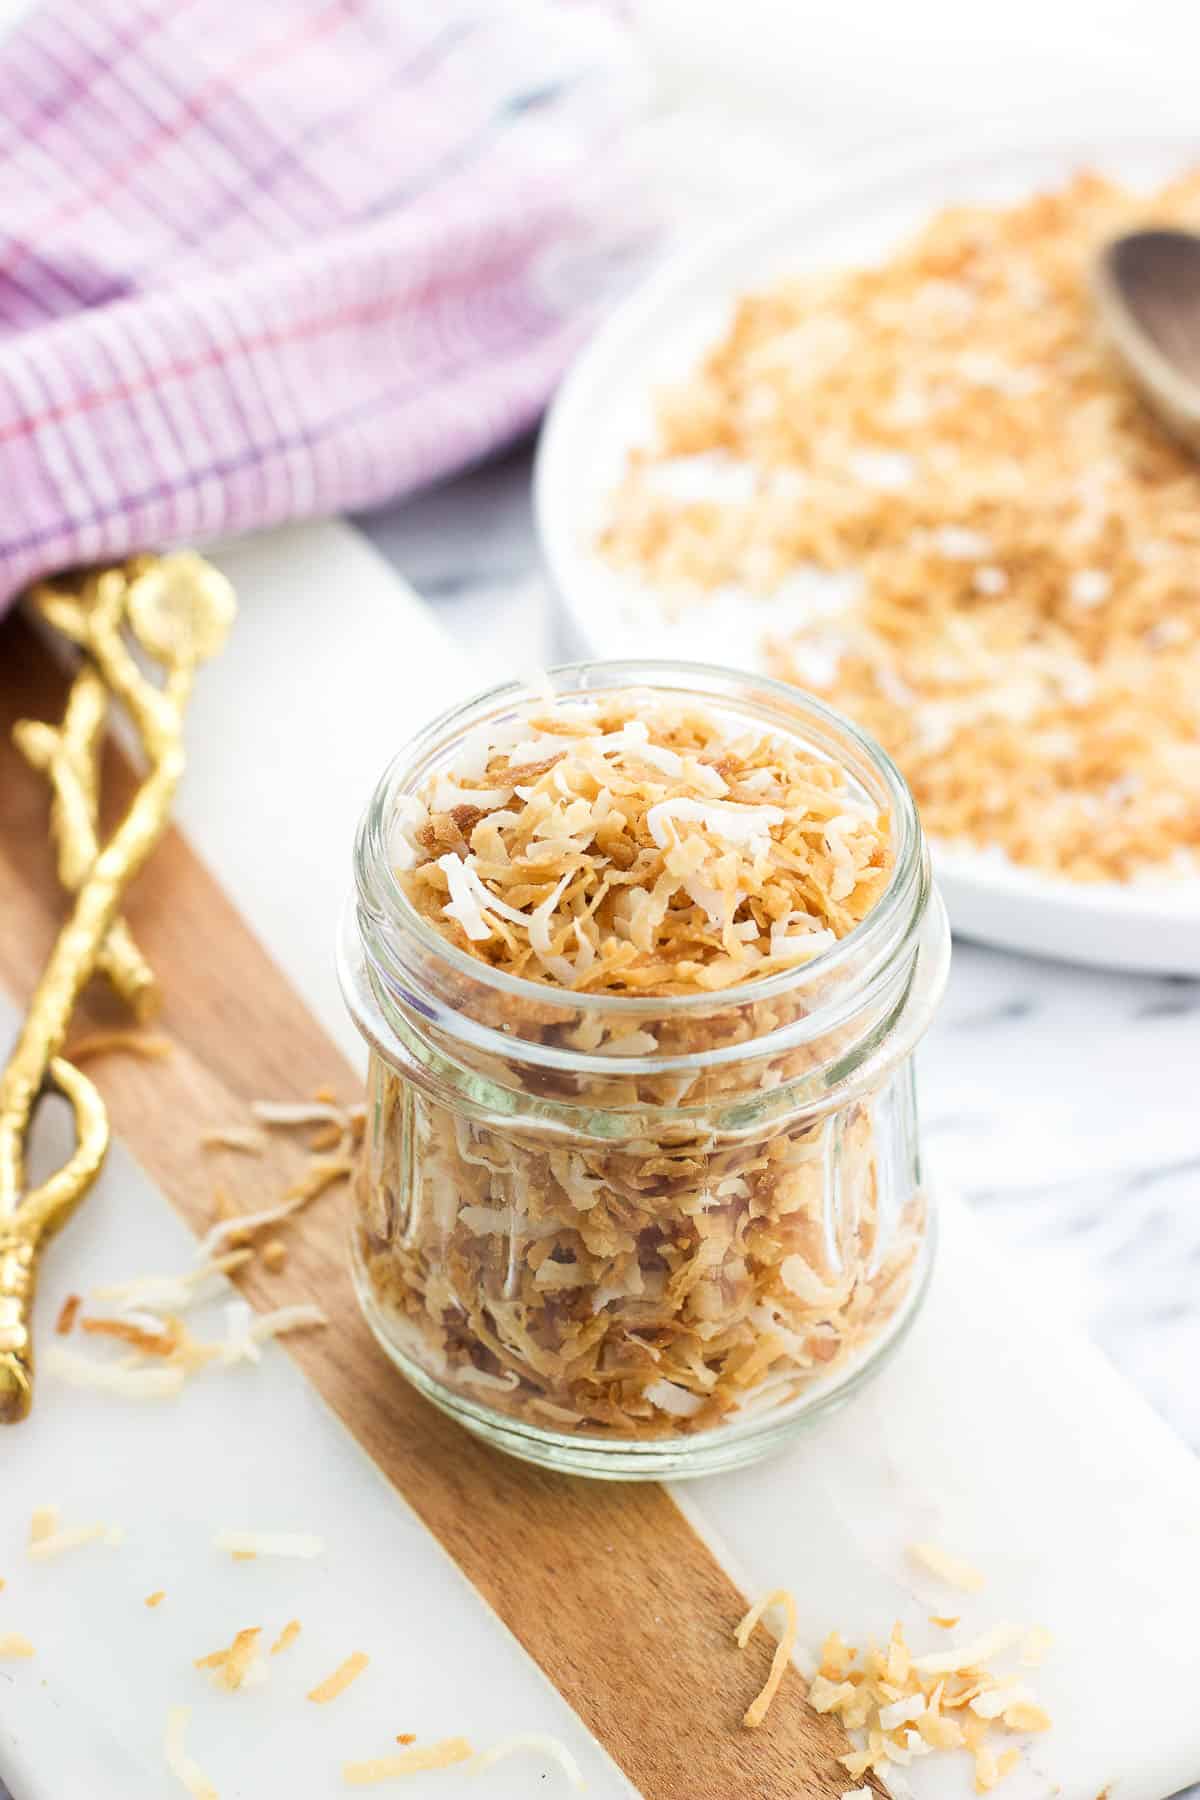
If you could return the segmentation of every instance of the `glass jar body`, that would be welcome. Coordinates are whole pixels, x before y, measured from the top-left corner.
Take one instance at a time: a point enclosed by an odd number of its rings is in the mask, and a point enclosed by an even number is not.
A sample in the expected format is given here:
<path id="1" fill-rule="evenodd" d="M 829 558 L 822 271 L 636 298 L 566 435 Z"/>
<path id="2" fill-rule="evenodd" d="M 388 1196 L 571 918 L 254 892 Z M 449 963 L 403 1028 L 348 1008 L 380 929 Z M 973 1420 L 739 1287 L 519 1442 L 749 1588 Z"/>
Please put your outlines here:
<path id="1" fill-rule="evenodd" d="M 885 927 L 791 982 L 706 996 L 698 1006 L 653 1001 L 605 1006 L 549 989 L 497 994 L 485 973 L 447 966 L 380 897 L 360 839 L 359 900 L 343 934 L 342 985 L 371 1052 L 367 1131 L 355 1188 L 352 1254 L 358 1296 L 375 1335 L 402 1371 L 437 1404 L 501 1449 L 548 1466 L 615 1478 L 693 1475 L 753 1460 L 854 1390 L 899 1339 L 918 1307 L 932 1261 L 933 1215 L 921 1176 L 912 1054 L 944 981 L 949 936 L 914 818 L 903 849 L 907 886 Z M 764 712 L 760 682 L 750 705 Z M 800 697 L 780 689 L 793 713 Z"/>

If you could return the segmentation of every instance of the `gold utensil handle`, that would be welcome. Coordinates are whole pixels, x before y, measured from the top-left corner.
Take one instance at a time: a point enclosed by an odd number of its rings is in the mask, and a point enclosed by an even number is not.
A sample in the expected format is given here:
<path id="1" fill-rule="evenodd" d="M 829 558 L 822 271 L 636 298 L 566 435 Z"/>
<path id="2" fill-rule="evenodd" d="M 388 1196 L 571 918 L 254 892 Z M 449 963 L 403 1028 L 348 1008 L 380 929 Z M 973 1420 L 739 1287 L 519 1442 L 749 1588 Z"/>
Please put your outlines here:
<path id="1" fill-rule="evenodd" d="M 110 1136 L 103 1104 L 92 1083 L 59 1055 L 78 996 L 94 972 L 101 968 L 138 1013 L 155 1000 L 155 980 L 119 915 L 125 891 L 163 832 L 183 765 L 182 719 L 197 665 L 221 647 L 235 611 L 232 589 L 220 574 L 192 552 L 179 552 L 35 589 L 31 599 L 46 621 L 79 646 L 84 656 L 60 727 L 25 721 L 16 726 L 18 746 L 29 761 L 50 776 L 60 877 L 75 899 L 32 997 L 23 1027 L 0 1079 L 0 1423 L 24 1418 L 34 1391 L 30 1311 L 41 1244 L 66 1221 L 96 1177 Z M 124 706 L 140 739 L 148 768 L 121 822 L 106 843 L 98 842 L 99 760 L 104 720 L 111 700 Z M 48 1082 L 69 1099 L 76 1118 L 76 1149 L 62 1168 L 31 1192 L 24 1193 L 24 1144 L 34 1105 Z M 161 686 L 143 671 L 132 645 L 164 669 Z"/>

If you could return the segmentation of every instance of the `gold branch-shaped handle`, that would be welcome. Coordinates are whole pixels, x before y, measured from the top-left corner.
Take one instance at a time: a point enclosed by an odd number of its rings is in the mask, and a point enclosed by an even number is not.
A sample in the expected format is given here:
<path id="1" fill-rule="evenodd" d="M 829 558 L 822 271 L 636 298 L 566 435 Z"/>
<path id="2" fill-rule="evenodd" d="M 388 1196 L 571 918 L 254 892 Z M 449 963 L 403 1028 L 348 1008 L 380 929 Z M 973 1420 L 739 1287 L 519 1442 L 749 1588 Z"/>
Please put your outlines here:
<path id="1" fill-rule="evenodd" d="M 182 722 L 196 667 L 221 647 L 235 611 L 232 590 L 219 572 L 190 552 L 181 552 L 86 577 L 78 587 L 42 586 L 31 597 L 44 619 L 78 645 L 84 657 L 59 728 L 24 721 L 15 729 L 23 755 L 50 776 L 60 877 L 75 899 L 30 1002 L 27 1017 L 0 1081 L 0 1423 L 24 1418 L 31 1404 L 33 1372 L 30 1314 L 39 1248 L 64 1222 L 97 1176 L 108 1143 L 108 1125 L 102 1101 L 90 1081 L 59 1055 L 78 995 L 98 968 L 141 1015 L 157 996 L 154 978 L 120 917 L 123 895 L 162 833 L 183 766 Z M 124 705 L 141 742 L 148 768 L 122 821 L 105 844 L 98 841 L 99 745 L 110 699 Z M 75 1112 L 76 1148 L 64 1166 L 31 1192 L 24 1192 L 24 1140 L 38 1098 L 49 1085 L 65 1095 Z M 134 654 L 130 641 L 165 670 L 161 686 L 149 679 Z"/>

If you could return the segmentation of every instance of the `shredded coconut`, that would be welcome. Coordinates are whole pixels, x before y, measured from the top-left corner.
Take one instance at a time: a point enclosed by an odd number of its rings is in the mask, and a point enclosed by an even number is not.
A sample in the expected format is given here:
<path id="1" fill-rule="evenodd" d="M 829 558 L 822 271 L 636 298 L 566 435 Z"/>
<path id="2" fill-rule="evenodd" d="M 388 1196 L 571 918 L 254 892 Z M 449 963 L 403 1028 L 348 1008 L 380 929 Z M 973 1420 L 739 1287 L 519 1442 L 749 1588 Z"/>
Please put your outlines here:
<path id="1" fill-rule="evenodd" d="M 252 1104 L 253 1115 L 263 1124 L 284 1128 L 329 1123 L 345 1126 L 346 1112 L 334 1103 L 321 1101 L 283 1102 L 260 1100 Z"/>
<path id="2" fill-rule="evenodd" d="M 797 1620 L 794 1598 L 787 1589 L 772 1591 L 753 1606 L 737 1627 L 735 1637 L 739 1648 L 745 1649 L 755 1628 L 767 1610 L 778 1606 L 784 1614 L 785 1628 L 778 1641 L 767 1681 L 744 1715 L 743 1724 L 750 1728 L 757 1728 L 764 1719 L 785 1672 L 797 1635 Z"/>
<path id="3" fill-rule="evenodd" d="M 531 1121 L 469 1119 L 377 1058 L 372 1075 L 372 1140 L 355 1182 L 360 1266 L 396 1346 L 469 1400 L 559 1431 L 642 1438 L 698 1433 L 743 1416 L 758 1396 L 783 1404 L 862 1354 L 905 1302 L 925 1229 L 924 1198 L 910 1189 L 888 1196 L 869 1100 L 839 1120 L 799 1108 L 764 1131 L 711 1132 L 691 1121 L 657 1123 L 667 1109 L 767 1091 L 818 1062 L 819 1046 L 695 1074 L 679 1066 L 700 1051 L 745 1043 L 746 1015 L 719 1002 L 723 990 L 797 969 L 839 945 L 866 919 L 892 879 L 892 821 L 865 781 L 792 733 L 681 694 L 618 691 L 521 713 L 472 739 L 467 767 L 449 759 L 456 786 L 477 799 L 439 813 L 431 785 L 403 815 L 411 849 L 396 879 L 425 924 L 481 966 L 539 983 L 547 1000 L 495 1001 L 499 1029 L 590 1059 L 590 1069 L 548 1087 L 597 1110 L 648 1104 L 644 1133 L 627 1140 L 539 1131 Z M 831 1159 L 837 1160 L 847 1229 L 835 1245 L 823 1229 Z M 660 995 L 718 996 L 700 1020 L 655 1010 Z M 762 1002 L 777 1027 L 812 1012 L 812 999 Z M 587 1006 L 591 994 L 646 1002 L 627 1014 Z M 491 1062 L 484 1077 L 525 1086 L 520 1066 Z M 558 1016 L 553 1002 L 565 990 L 580 1001 Z M 486 791 L 512 787 L 512 797 L 493 809 Z"/>
<path id="4" fill-rule="evenodd" d="M 327 1704 L 342 1694 L 368 1665 L 369 1659 L 365 1653 L 354 1652 L 329 1676 L 310 1691 L 306 1697 L 316 1704 Z"/>
<path id="5" fill-rule="evenodd" d="M 414 1774 L 448 1767 L 471 1759 L 473 1754 L 470 1744 L 466 1739 L 459 1737 L 360 1762 L 348 1762 L 343 1765 L 343 1780 L 347 1786 L 369 1786 Z"/>
<path id="6" fill-rule="evenodd" d="M 218 1800 L 217 1792 L 185 1749 L 184 1741 L 193 1710 L 188 1706 L 175 1706 L 168 1710 L 165 1744 L 165 1755 L 168 1768 L 194 1800 Z"/>
<path id="7" fill-rule="evenodd" d="M 941 1580 L 966 1592 L 979 1592 L 985 1584 L 985 1579 L 982 1573 L 968 1562 L 932 1543 L 922 1542 L 909 1545 L 909 1555 Z"/>
<path id="8" fill-rule="evenodd" d="M 99 1524 L 53 1531 L 30 1541 L 27 1552 L 30 1559 L 36 1561 L 48 1561 L 73 1549 L 98 1541 L 113 1541 L 111 1534 L 113 1528 Z"/>
<path id="9" fill-rule="evenodd" d="M 468 1766 L 468 1773 L 480 1773 L 507 1757 L 527 1751 L 554 1761 L 561 1769 L 572 1787 L 581 1790 L 585 1787 L 583 1776 L 575 1757 L 560 1740 L 548 1734 L 534 1732 L 515 1735 L 473 1756 Z"/>
<path id="10" fill-rule="evenodd" d="M 1016 1745 L 997 1754 L 990 1734 L 997 1731 L 1026 1734 L 1048 1730 L 1051 1720 L 1023 1685 L 987 1666 L 1021 1636 L 1005 1626 L 956 1651 L 912 1657 L 901 1624 L 897 1622 L 885 1647 L 870 1643 L 860 1651 L 833 1631 L 822 1647 L 819 1668 L 809 1687 L 809 1702 L 817 1712 L 838 1717 L 857 1747 L 838 1759 L 854 1780 L 874 1771 L 893 1795 L 912 1792 L 896 1770 L 914 1759 L 939 1752 L 967 1751 L 974 1757 L 976 1790 L 985 1792 L 1020 1762 Z"/>
<path id="11" fill-rule="evenodd" d="M 685 379 L 660 396 L 653 440 L 632 450 L 598 539 L 600 554 L 638 580 L 648 604 L 673 609 L 718 590 L 744 595 L 746 634 L 740 659 L 812 688 L 869 730 L 899 762 L 932 837 L 1001 851 L 1022 865 L 1085 882 L 1195 875 L 1200 864 L 1200 768 L 1194 699 L 1200 684 L 1200 613 L 1194 603 L 1200 483 L 1192 456 L 1139 401 L 1097 327 L 1087 273 L 1100 243 L 1142 224 L 1200 224 L 1200 171 L 1194 169 L 1155 193 L 1140 195 L 1092 171 L 1010 207 L 958 206 L 941 213 L 876 267 L 786 277 L 739 300 L 728 329 Z M 836 605 L 772 610 L 772 637 L 754 618 L 759 595 L 783 602 L 798 571 L 818 568 L 838 590 Z M 667 478 L 716 454 L 741 483 L 700 494 Z M 901 456 L 908 479 L 879 481 L 876 471 Z M 798 358 L 797 341 L 841 346 Z"/>
<path id="12" fill-rule="evenodd" d="M 214 1548 L 235 1555 L 268 1556 L 309 1559 L 322 1555 L 325 1547 L 322 1538 L 305 1533 L 237 1531 L 223 1529 L 214 1536 Z"/>
<path id="13" fill-rule="evenodd" d="M 171 1398 L 181 1391 L 187 1377 L 183 1366 L 129 1367 L 116 1363 L 91 1360 L 60 1345 L 51 1345 L 45 1355 L 45 1365 L 50 1372 L 68 1385 L 135 1399 Z"/>

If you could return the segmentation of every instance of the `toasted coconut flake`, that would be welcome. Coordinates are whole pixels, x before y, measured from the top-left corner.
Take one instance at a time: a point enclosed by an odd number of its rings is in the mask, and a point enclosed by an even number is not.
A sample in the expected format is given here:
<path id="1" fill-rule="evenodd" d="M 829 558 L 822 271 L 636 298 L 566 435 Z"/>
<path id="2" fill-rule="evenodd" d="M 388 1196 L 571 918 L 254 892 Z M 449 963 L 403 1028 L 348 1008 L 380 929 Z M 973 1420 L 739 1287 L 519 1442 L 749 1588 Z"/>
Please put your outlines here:
<path id="1" fill-rule="evenodd" d="M 127 1319 L 96 1317 L 87 1317 L 80 1322 L 83 1333 L 110 1337 L 129 1344 L 144 1354 L 162 1357 L 170 1357 L 177 1348 L 178 1340 L 173 1332 L 159 1330 L 151 1331 Z"/>
<path id="2" fill-rule="evenodd" d="M 1051 1719 L 1047 1711 L 1030 1698 L 1021 1700 L 1008 1707 L 1002 1715 L 1005 1725 L 1011 1730 L 1019 1732 L 1039 1733 L 1050 1729 Z"/>
<path id="3" fill-rule="evenodd" d="M 280 1272 L 286 1264 L 288 1252 L 286 1244 L 281 1239 L 271 1239 L 262 1248 L 262 1261 L 265 1267 L 271 1272 Z"/>
<path id="4" fill-rule="evenodd" d="M 12 1632 L 0 1635 L 0 1659 L 31 1659 L 35 1653 L 32 1643 L 20 1633 Z"/>
<path id="5" fill-rule="evenodd" d="M 289 1102 L 257 1101 L 253 1103 L 252 1110 L 256 1118 L 265 1125 L 282 1128 L 301 1127 L 333 1123 L 342 1129 L 347 1121 L 344 1110 L 334 1103 L 314 1100 L 307 1102 Z"/>
<path id="6" fill-rule="evenodd" d="M 290 1189 L 276 1205 L 257 1212 L 219 1221 L 206 1234 L 199 1247 L 201 1256 L 207 1259 L 215 1256 L 225 1244 L 240 1237 L 250 1238 L 265 1228 L 280 1223 L 305 1207 L 335 1183 L 347 1179 L 354 1167 L 348 1159 L 338 1159 L 316 1165 Z"/>
<path id="7" fill-rule="evenodd" d="M 316 1130 L 308 1141 L 309 1153 L 319 1153 L 338 1148 L 345 1134 L 345 1128 L 342 1123 L 331 1121 Z"/>
<path id="8" fill-rule="evenodd" d="M 238 1556 L 269 1556 L 287 1558 L 311 1559 L 324 1554 L 325 1545 L 321 1538 L 312 1534 L 292 1532 L 265 1532 L 222 1530 L 214 1537 L 214 1548 Z"/>
<path id="9" fill-rule="evenodd" d="M 301 1625 L 299 1620 L 293 1619 L 286 1624 L 276 1640 L 271 1646 L 270 1655 L 277 1655 L 283 1653 L 296 1641 L 301 1631 Z"/>
<path id="10" fill-rule="evenodd" d="M 456 1737 L 398 1754 L 343 1764 L 343 1780 L 347 1786 L 369 1786 L 410 1775 L 448 1767 L 454 1764 L 468 1761 L 474 1755 L 467 1739 Z"/>
<path id="11" fill-rule="evenodd" d="M 468 1767 L 468 1773 L 481 1773 L 496 1763 L 512 1755 L 528 1751 L 550 1759 L 558 1764 L 572 1787 L 582 1790 L 585 1785 L 582 1773 L 574 1756 L 560 1740 L 550 1735 L 536 1732 L 514 1735 L 473 1756 Z"/>
<path id="12" fill-rule="evenodd" d="M 240 1249 L 200 1264 L 178 1275 L 149 1275 L 99 1287 L 90 1292 L 90 1300 L 121 1305 L 134 1305 L 171 1313 L 182 1313 L 217 1290 L 218 1278 L 236 1271 L 252 1260 L 253 1251 Z"/>
<path id="13" fill-rule="evenodd" d="M 1027 1633 L 1021 1644 L 1020 1659 L 1024 1667 L 1034 1668 L 1040 1666 L 1053 1646 L 1053 1639 L 1050 1633 L 1043 1628 L 1035 1627 Z"/>
<path id="14" fill-rule="evenodd" d="M 960 1615 L 946 1616 L 930 1615 L 930 1622 L 941 1629 L 948 1630 L 955 1629 L 960 1623 Z"/>
<path id="15" fill-rule="evenodd" d="M 744 1617 L 736 1629 L 735 1636 L 739 1649 L 745 1648 L 756 1626 L 770 1607 L 779 1606 L 784 1613 L 785 1629 L 778 1641 L 767 1680 L 762 1689 L 745 1713 L 743 1723 L 746 1727 L 757 1728 L 762 1722 L 784 1675 L 797 1635 L 797 1619 L 794 1599 L 789 1590 L 779 1589 L 771 1592 L 756 1603 Z"/>
<path id="16" fill-rule="evenodd" d="M 901 1624 L 897 1623 L 885 1650 L 870 1644 L 862 1654 L 845 1644 L 838 1633 L 831 1633 L 822 1650 L 821 1669 L 810 1685 L 808 1700 L 816 1712 L 836 1715 L 849 1731 L 864 1733 L 865 1744 L 838 1759 L 855 1780 L 873 1770 L 882 1775 L 893 1795 L 903 1791 L 894 1768 L 937 1751 L 968 1750 L 976 1758 L 977 1778 L 993 1786 L 1015 1763 L 1017 1752 L 1007 1751 L 997 1759 L 990 1734 L 1000 1731 L 1048 1729 L 1049 1718 L 1015 1677 L 995 1675 L 986 1665 L 1022 1635 L 1002 1627 L 957 1652 L 910 1657 Z"/>
<path id="17" fill-rule="evenodd" d="M 916 1693 L 903 1695 L 895 1701 L 879 1709 L 878 1720 L 880 1727 L 886 1731 L 893 1731 L 908 1723 L 920 1718 L 927 1708 L 924 1695 L 920 1691 Z"/>
<path id="18" fill-rule="evenodd" d="M 56 1505 L 46 1505 L 34 1509 L 31 1518 L 28 1542 L 31 1546 L 48 1539 L 58 1531 L 61 1510 Z"/>
<path id="19" fill-rule="evenodd" d="M 921 1542 L 908 1545 L 908 1552 L 911 1558 L 946 1583 L 966 1592 L 980 1592 L 985 1584 L 985 1578 L 980 1571 L 964 1559 L 929 1542 Z"/>
<path id="20" fill-rule="evenodd" d="M 133 1399 L 173 1398 L 183 1389 L 187 1372 L 181 1364 L 169 1364 L 159 1367 L 128 1367 L 116 1363 L 91 1360 L 58 1345 L 51 1345 L 46 1353 L 45 1366 L 55 1375 L 69 1385 Z"/>
<path id="21" fill-rule="evenodd" d="M 27 1551 L 29 1558 L 36 1561 L 48 1561 L 78 1547 L 101 1540 L 113 1541 L 110 1536 L 111 1528 L 101 1524 L 57 1530 L 30 1541 Z"/>
<path id="22" fill-rule="evenodd" d="M 168 1710 L 165 1744 L 165 1755 L 168 1768 L 194 1800 L 218 1800 L 217 1792 L 184 1748 L 184 1741 L 190 1721 L 192 1709 L 188 1706 L 174 1706 Z"/>
<path id="23" fill-rule="evenodd" d="M 67 1046 L 62 1053 L 65 1059 L 76 1065 L 93 1058 L 114 1053 L 129 1054 L 144 1060 L 160 1060 L 170 1055 L 173 1047 L 169 1039 L 159 1036 L 152 1036 L 133 1031 L 111 1029 L 92 1032 L 79 1037 Z"/>
<path id="24" fill-rule="evenodd" d="M 316 1704 L 327 1704 L 342 1694 L 368 1665 L 369 1659 L 365 1653 L 354 1652 L 331 1674 L 309 1692 L 307 1698 Z"/>
<path id="25" fill-rule="evenodd" d="M 1200 174 L 1196 168 L 1151 194 L 1082 170 L 1065 185 L 1006 206 L 953 206 L 871 268 L 784 276 L 742 298 L 689 377 L 660 395 L 653 438 L 632 448 L 598 540 L 599 553 L 636 580 L 646 607 L 676 611 L 692 597 L 742 606 L 741 660 L 815 691 L 871 732 L 900 765 L 932 836 L 1002 854 L 1031 869 L 1085 882 L 1194 877 L 1200 864 L 1200 783 L 1193 704 L 1200 675 L 1200 622 L 1193 604 L 1196 476 L 1190 456 L 1146 407 L 1131 403 L 1128 378 L 1096 325 L 1089 274 L 1098 244 L 1146 224 L 1195 226 Z M 772 637 L 754 615 L 765 593 L 787 625 Z M 825 593 L 810 603 L 813 570 L 823 571 Z"/>
<path id="26" fill-rule="evenodd" d="M 920 1674 L 951 1674 L 967 1670 L 986 1663 L 1021 1640 L 1024 1634 L 1020 1628 L 1003 1625 L 980 1638 L 956 1649 L 933 1653 L 914 1659 L 913 1667 Z"/>
<path id="27" fill-rule="evenodd" d="M 248 1323 L 234 1322 L 222 1350 L 223 1359 L 230 1364 L 243 1360 L 257 1360 L 257 1347 L 269 1340 L 295 1331 L 325 1327 L 329 1321 L 320 1308 L 310 1303 L 296 1303 L 252 1318 Z"/>
<path id="28" fill-rule="evenodd" d="M 231 1692 L 239 1690 L 245 1683 L 256 1657 L 262 1627 L 240 1629 L 227 1648 L 217 1650 L 196 1660 L 195 1666 L 200 1669 L 216 1671 L 217 1685 Z"/>
<path id="29" fill-rule="evenodd" d="M 145 1606 L 150 1609 L 155 1609 L 159 1607 L 165 1599 L 166 1595 L 164 1590 L 157 1590 L 147 1596 L 144 1602 Z"/>
<path id="30" fill-rule="evenodd" d="M 363 1267 L 390 1330 L 429 1372 L 477 1403 L 557 1429 L 662 1439 L 710 1429 L 763 1404 L 783 1406 L 860 1356 L 907 1300 L 926 1221 L 921 1196 L 909 1195 L 886 1217 L 869 1108 L 845 1132 L 838 1163 L 861 1200 L 861 1231 L 843 1264 L 816 1229 L 828 1138 L 806 1113 L 780 1128 L 684 1143 L 670 1130 L 663 1140 L 555 1149 L 506 1122 L 469 1122 L 385 1072 L 371 1104 L 378 1139 L 356 1188 Z M 588 1055 L 587 1098 L 598 1107 L 690 1105 L 747 1079 L 732 1063 L 699 1079 L 677 1069 L 711 1035 L 713 1049 L 743 1042 L 744 1017 L 723 1017 L 719 1004 L 685 1026 L 649 1004 L 661 996 L 704 994 L 770 976 L 842 942 L 888 888 L 894 855 L 891 822 L 854 775 L 794 733 L 769 733 L 737 714 L 658 692 L 603 694 L 585 716 L 566 700 L 548 717 L 532 706 L 511 725 L 530 741 L 545 736 L 559 747 L 542 771 L 528 758 L 503 807 L 442 819 L 433 787 L 392 822 L 413 853 L 399 874 L 406 897 L 427 925 L 490 968 L 542 984 L 547 999 L 504 1008 L 495 1022 L 520 1037 Z M 506 787 L 511 752 L 528 744 L 489 738 L 463 747 L 454 780 Z M 601 1016 L 582 1004 L 573 1025 L 556 1016 L 555 988 L 646 1000 L 646 1017 Z M 411 1230 L 397 1231 L 390 1196 L 416 1136 Z M 792 1080 L 815 1052 L 801 1051 L 754 1071 L 763 1088 Z M 779 1026 L 792 1017 L 793 1000 L 779 999 Z"/>
<path id="31" fill-rule="evenodd" d="M 262 1155 L 267 1141 L 262 1132 L 250 1127 L 233 1125 L 212 1129 L 203 1134 L 200 1145 L 204 1150 L 224 1149 L 254 1156 Z"/>
<path id="32" fill-rule="evenodd" d="M 81 1295 L 72 1293 L 65 1298 L 57 1318 L 55 1328 L 56 1334 L 62 1336 L 69 1335 L 72 1329 L 80 1308 L 83 1302 Z"/>
<path id="33" fill-rule="evenodd" d="M 416 1734 L 410 1733 L 398 1733 L 396 1736 L 396 1742 L 402 1745 L 408 1745 L 416 1742 Z"/>

